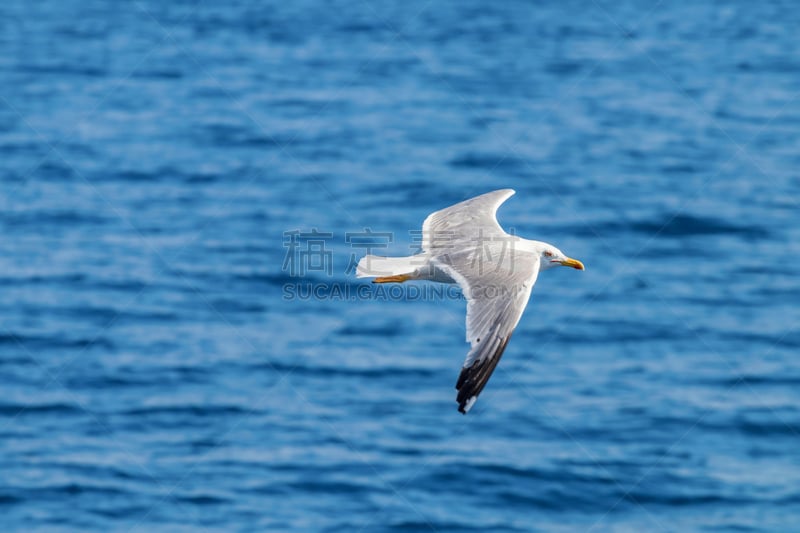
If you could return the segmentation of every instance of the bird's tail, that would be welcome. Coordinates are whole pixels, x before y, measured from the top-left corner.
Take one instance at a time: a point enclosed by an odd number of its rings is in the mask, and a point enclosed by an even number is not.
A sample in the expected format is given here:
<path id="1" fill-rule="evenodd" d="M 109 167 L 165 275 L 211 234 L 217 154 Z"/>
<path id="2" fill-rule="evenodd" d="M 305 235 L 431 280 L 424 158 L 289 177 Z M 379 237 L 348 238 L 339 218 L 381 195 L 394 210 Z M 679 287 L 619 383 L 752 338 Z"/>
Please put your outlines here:
<path id="1" fill-rule="evenodd" d="M 372 277 L 376 278 L 374 282 L 401 282 L 406 280 L 415 278 L 417 269 L 424 265 L 424 255 L 418 255 L 403 257 L 384 257 L 369 255 L 362 258 L 357 265 L 356 274 L 358 278 Z"/>

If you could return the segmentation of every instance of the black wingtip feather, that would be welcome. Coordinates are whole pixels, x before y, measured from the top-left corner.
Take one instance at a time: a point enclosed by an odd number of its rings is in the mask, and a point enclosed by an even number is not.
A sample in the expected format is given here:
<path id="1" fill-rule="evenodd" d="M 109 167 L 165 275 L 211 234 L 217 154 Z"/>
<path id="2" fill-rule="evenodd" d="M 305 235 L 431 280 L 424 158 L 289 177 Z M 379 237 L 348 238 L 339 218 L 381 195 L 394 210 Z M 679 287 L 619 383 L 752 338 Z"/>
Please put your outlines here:
<path id="1" fill-rule="evenodd" d="M 462 369 L 456 384 L 456 389 L 458 390 L 457 401 L 459 404 L 458 411 L 463 414 L 467 414 L 466 405 L 470 399 L 479 395 L 485 386 L 497 365 L 509 341 L 511 333 L 499 343 L 499 344 L 492 356 L 488 357 L 481 361 L 476 361 L 469 367 Z"/>

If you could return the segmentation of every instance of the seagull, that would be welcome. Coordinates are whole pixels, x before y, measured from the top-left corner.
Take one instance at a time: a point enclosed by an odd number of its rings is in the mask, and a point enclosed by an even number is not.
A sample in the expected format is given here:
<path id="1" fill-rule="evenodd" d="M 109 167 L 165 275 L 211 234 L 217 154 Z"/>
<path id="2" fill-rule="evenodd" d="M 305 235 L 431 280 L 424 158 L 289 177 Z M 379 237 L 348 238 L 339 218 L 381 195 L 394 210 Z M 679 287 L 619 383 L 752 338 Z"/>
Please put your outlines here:
<path id="1" fill-rule="evenodd" d="M 456 384 L 458 409 L 464 415 L 471 409 L 497 365 L 522 315 L 540 271 L 563 265 L 584 271 L 584 265 L 578 260 L 569 258 L 555 246 L 541 241 L 527 240 L 505 232 L 496 219 L 497 208 L 516 192 L 511 189 L 501 189 L 469 199 L 430 214 L 422 224 L 421 253 L 406 257 L 383 257 L 368 255 L 359 260 L 356 272 L 357 278 L 372 277 L 374 283 L 401 283 L 414 280 L 424 280 L 445 283 L 458 283 L 467 299 L 466 339 L 470 347 Z"/>

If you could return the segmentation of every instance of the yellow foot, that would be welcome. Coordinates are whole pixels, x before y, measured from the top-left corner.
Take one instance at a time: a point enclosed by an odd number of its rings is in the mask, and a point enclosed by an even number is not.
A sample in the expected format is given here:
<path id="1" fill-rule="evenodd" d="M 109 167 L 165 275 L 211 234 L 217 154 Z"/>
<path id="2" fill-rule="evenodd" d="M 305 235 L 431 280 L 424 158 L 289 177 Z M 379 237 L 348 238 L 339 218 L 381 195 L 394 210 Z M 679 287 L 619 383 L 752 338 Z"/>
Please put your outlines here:
<path id="1" fill-rule="evenodd" d="M 394 282 L 401 283 L 410 279 L 412 276 L 403 274 L 404 275 L 397 275 L 382 277 L 377 277 L 373 279 L 373 283 L 385 283 Z"/>

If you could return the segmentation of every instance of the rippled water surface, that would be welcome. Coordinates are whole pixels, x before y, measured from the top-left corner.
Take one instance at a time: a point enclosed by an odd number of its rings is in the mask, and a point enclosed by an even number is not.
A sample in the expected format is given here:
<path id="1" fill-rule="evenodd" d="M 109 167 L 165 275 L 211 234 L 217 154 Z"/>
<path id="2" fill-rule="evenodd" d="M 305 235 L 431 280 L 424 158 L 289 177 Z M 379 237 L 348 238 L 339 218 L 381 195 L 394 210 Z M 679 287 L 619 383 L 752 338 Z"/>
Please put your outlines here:
<path id="1" fill-rule="evenodd" d="M 286 2 L 49 1 L 0 4 L 0 521 L 3 531 L 791 531 L 800 525 L 800 211 L 800 12 L 793 2 Z M 585 272 L 561 269 L 544 273 L 497 371 L 469 416 L 457 413 L 453 388 L 464 354 L 464 303 L 457 292 L 380 293 L 347 271 L 365 229 L 393 234 L 383 254 L 409 254 L 427 213 L 477 194 L 509 186 L 518 192 L 499 212 L 500 223 L 523 236 L 550 241 L 588 266 Z"/>

